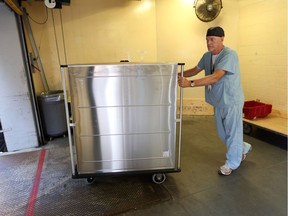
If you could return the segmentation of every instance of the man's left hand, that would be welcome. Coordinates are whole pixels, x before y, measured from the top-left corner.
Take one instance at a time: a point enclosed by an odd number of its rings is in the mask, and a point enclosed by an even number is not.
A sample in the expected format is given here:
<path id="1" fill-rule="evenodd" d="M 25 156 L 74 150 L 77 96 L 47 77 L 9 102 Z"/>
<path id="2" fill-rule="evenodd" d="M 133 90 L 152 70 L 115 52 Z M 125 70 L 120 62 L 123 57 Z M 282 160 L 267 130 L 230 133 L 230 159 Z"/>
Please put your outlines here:
<path id="1" fill-rule="evenodd" d="M 190 87 L 190 82 L 191 84 L 190 80 L 187 80 L 186 78 L 179 76 L 178 77 L 178 85 L 183 88 Z"/>

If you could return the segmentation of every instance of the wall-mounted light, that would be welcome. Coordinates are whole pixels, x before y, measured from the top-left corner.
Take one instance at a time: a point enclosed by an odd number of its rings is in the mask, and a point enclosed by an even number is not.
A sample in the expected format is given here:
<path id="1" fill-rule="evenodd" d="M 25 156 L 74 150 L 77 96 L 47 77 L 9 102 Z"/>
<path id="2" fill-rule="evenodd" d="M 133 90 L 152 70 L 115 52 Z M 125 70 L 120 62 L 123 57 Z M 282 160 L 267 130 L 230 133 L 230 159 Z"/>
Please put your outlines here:
<path id="1" fill-rule="evenodd" d="M 60 9 L 62 8 L 62 4 L 70 5 L 68 4 L 70 4 L 70 0 L 45 0 L 45 3 L 46 7 L 53 9 L 54 8 L 60 8 Z"/>
<path id="2" fill-rule="evenodd" d="M 141 1 L 143 2 L 139 3 L 138 7 L 136 8 L 136 12 L 138 13 L 142 13 L 146 11 L 150 10 L 152 5 L 151 0 L 147 0 L 145 1 Z"/>
<path id="3" fill-rule="evenodd" d="M 195 2 L 195 0 L 183 0 L 181 1 L 185 4 L 194 6 Z"/>
<path id="4" fill-rule="evenodd" d="M 44 2 L 46 6 L 46 7 L 51 8 L 55 8 L 56 6 L 56 0 L 45 0 Z"/>

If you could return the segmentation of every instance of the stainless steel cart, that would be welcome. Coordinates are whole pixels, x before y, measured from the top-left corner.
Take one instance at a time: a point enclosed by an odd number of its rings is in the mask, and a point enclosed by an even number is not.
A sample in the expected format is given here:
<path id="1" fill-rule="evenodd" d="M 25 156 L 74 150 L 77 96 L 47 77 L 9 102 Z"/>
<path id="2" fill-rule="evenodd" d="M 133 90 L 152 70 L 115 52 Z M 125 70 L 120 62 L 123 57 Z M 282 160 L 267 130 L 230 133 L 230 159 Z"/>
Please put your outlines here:
<path id="1" fill-rule="evenodd" d="M 184 64 L 167 63 L 159 64 L 146 64 L 120 63 L 115 64 L 71 65 L 62 65 L 61 70 L 66 108 L 67 124 L 73 129 L 68 131 L 73 178 L 86 178 L 89 183 L 98 175 L 109 174 L 138 173 L 151 173 L 154 183 L 161 183 L 165 181 L 167 172 L 180 172 L 181 133 L 182 121 L 182 89 L 180 89 L 180 114 L 177 114 L 177 77 L 179 66 L 183 74 Z M 71 104 L 71 117 L 69 121 L 67 92 L 66 87 L 69 87 Z"/>

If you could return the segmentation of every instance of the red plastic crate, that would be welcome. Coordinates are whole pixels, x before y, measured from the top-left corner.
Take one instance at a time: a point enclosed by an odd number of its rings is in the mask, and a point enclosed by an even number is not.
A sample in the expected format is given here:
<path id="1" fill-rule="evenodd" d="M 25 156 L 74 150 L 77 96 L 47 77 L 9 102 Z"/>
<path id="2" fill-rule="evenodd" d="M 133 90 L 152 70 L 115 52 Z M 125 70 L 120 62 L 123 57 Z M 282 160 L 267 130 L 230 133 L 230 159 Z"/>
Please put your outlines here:
<path id="1" fill-rule="evenodd" d="M 267 104 L 256 101 L 246 101 L 243 108 L 244 118 L 252 120 L 251 119 L 261 118 L 265 117 L 270 114 L 272 110 L 272 106 L 271 104 Z"/>

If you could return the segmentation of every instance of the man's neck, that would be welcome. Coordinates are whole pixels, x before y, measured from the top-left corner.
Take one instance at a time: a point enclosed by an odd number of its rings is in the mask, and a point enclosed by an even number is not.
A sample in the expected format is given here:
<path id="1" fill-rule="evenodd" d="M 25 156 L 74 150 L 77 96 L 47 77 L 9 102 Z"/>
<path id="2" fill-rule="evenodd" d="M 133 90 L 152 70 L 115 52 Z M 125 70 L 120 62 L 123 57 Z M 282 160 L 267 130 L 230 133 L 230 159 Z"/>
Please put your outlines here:
<path id="1" fill-rule="evenodd" d="M 213 52 L 212 53 L 213 55 L 217 55 L 223 50 L 224 46 L 223 45 L 220 49 L 216 50 Z"/>

